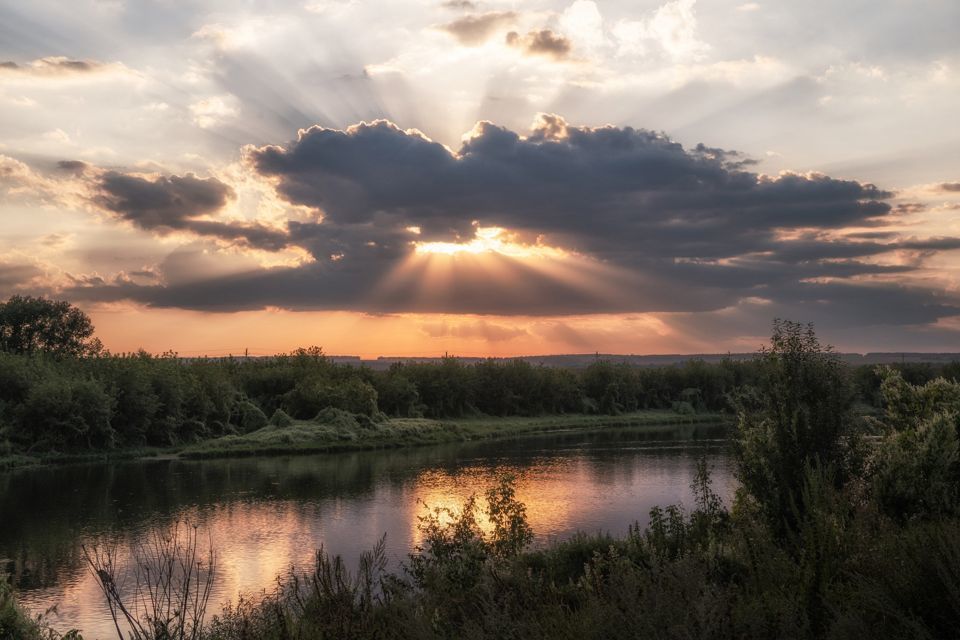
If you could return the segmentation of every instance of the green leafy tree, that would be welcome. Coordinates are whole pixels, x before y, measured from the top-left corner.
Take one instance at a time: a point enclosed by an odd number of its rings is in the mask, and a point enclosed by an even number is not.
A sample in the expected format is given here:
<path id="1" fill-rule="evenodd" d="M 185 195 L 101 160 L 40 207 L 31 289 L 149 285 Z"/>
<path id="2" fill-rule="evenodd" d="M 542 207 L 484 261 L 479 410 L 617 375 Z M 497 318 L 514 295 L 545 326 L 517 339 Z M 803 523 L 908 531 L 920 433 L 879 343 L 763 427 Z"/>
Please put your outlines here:
<path id="1" fill-rule="evenodd" d="M 919 386 L 905 381 L 901 373 L 889 367 L 881 367 L 876 371 L 881 380 L 880 389 L 884 411 L 880 424 L 887 434 L 878 447 L 871 463 L 871 485 L 878 504 L 886 514 L 899 520 L 920 519 L 934 519 L 948 515 L 960 515 L 960 393 L 960 383 L 937 377 Z"/>
<path id="2" fill-rule="evenodd" d="M 32 388 L 22 408 L 20 419 L 18 437 L 37 449 L 50 450 L 106 449 L 114 447 L 115 434 L 110 422 L 114 407 L 114 400 L 97 381 L 82 379 L 62 379 L 54 378 L 42 382 Z"/>
<path id="3" fill-rule="evenodd" d="M 4 303 L 0 303 L 0 351 L 19 354 L 47 353 L 59 357 L 79 357 L 100 354 L 103 345 L 93 336 L 94 328 L 89 317 L 79 309 L 65 301 L 54 301 L 40 297 L 14 296 Z"/>
<path id="4" fill-rule="evenodd" d="M 847 369 L 831 348 L 821 346 L 811 326 L 783 320 L 775 320 L 770 347 L 762 350 L 758 359 L 761 371 L 756 386 L 741 392 L 736 400 L 738 422 L 735 448 L 742 496 L 754 502 L 777 537 L 782 539 L 796 532 L 806 510 L 802 489 L 810 467 L 831 468 L 838 488 L 848 477 L 854 421 L 852 413 L 853 391 Z"/>

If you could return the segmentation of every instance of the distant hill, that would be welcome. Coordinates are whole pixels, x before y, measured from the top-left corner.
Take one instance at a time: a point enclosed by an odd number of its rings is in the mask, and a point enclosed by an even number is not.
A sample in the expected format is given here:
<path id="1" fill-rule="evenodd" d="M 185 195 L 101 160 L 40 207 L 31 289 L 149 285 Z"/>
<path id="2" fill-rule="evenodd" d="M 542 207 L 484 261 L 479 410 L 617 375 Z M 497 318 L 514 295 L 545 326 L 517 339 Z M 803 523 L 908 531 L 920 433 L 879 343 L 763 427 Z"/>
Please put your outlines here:
<path id="1" fill-rule="evenodd" d="M 592 353 L 594 354 L 572 354 L 525 356 L 492 359 L 505 361 L 514 360 L 521 360 L 537 365 L 556 367 L 579 368 L 585 367 L 596 361 L 605 361 L 630 364 L 638 366 L 659 366 L 675 364 L 696 360 L 707 362 L 719 362 L 725 359 L 736 360 L 747 360 L 755 357 L 755 353 L 635 355 Z M 946 363 L 960 360 L 960 353 L 881 352 L 873 352 L 868 354 L 848 353 L 839 353 L 840 357 L 846 362 L 853 364 L 930 363 Z M 375 359 L 362 359 L 356 356 L 328 356 L 335 362 L 359 366 L 364 365 L 377 370 L 388 369 L 393 363 L 431 363 L 440 362 L 443 358 L 435 357 L 397 357 L 381 356 Z M 477 357 L 455 357 L 458 361 L 469 364 L 490 359 Z"/>

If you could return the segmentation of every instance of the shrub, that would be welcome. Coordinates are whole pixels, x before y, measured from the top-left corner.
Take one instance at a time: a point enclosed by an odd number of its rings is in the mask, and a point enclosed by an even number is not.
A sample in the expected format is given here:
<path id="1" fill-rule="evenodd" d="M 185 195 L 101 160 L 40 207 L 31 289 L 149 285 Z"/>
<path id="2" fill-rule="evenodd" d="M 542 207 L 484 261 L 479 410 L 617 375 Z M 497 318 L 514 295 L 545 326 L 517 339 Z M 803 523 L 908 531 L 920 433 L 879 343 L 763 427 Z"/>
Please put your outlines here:
<path id="1" fill-rule="evenodd" d="M 278 427 L 283 428 L 291 426 L 294 424 L 294 419 L 281 409 L 276 409 L 269 420 L 269 424 Z"/>
<path id="2" fill-rule="evenodd" d="M 741 495 L 755 501 L 771 529 L 781 540 L 794 532 L 805 511 L 802 489 L 809 466 L 833 466 L 835 482 L 840 486 L 856 471 L 848 469 L 846 452 L 854 435 L 852 411 L 853 393 L 847 370 L 830 348 L 821 347 L 811 326 L 776 320 L 770 346 L 761 352 L 759 362 L 761 377 L 755 387 L 741 392 L 736 400 L 738 421 L 735 449 L 739 479 L 742 485 Z"/>
<path id="3" fill-rule="evenodd" d="M 377 392 L 368 382 L 354 378 L 343 381 L 335 381 L 323 379 L 307 380 L 297 384 L 296 388 L 284 396 L 284 408 L 291 415 L 299 419 L 311 419 L 325 408 L 336 408 L 350 413 L 371 416 L 377 415 Z"/>
<path id="4" fill-rule="evenodd" d="M 243 401 L 238 404 L 236 409 L 238 425 L 242 433 L 248 433 L 265 427 L 268 423 L 268 419 L 262 410 L 250 401 Z"/>
<path id="5" fill-rule="evenodd" d="M 38 449 L 73 450 L 103 448 L 111 448 L 114 444 L 114 433 L 110 422 L 114 404 L 113 399 L 106 393 L 101 384 L 93 380 L 76 380 L 53 378 L 40 383 L 31 390 L 22 408 L 18 432 L 19 438 L 29 442 Z"/>

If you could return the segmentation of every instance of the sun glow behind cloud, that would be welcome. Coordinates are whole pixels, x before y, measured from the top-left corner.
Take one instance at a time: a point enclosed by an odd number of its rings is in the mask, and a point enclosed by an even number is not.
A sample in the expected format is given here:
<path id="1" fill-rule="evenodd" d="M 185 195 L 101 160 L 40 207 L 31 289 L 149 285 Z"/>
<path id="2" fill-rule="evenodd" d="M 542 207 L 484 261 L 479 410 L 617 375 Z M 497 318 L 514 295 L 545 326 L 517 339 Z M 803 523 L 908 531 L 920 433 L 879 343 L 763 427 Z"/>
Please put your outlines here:
<path id="1" fill-rule="evenodd" d="M 425 255 L 439 255 L 456 256 L 462 254 L 480 255 L 488 253 L 494 253 L 513 258 L 551 258 L 560 259 L 568 256 L 570 252 L 543 244 L 539 240 L 533 244 L 529 244 L 519 241 L 515 235 L 500 227 L 485 227 L 477 226 L 475 237 L 466 242 L 419 242 L 415 244 L 417 254 Z"/>

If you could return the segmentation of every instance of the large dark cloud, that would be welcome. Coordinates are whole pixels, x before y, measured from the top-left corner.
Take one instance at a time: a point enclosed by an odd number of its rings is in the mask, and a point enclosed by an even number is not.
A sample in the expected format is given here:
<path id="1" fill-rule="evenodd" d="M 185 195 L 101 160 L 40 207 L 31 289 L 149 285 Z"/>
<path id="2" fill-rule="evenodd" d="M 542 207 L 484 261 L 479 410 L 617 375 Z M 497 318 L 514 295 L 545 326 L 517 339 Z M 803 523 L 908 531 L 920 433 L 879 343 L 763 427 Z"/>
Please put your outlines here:
<path id="1" fill-rule="evenodd" d="M 820 175 L 761 176 L 741 169 L 743 159 L 702 146 L 689 151 L 661 134 L 629 128 L 574 128 L 555 116 L 542 116 L 528 138 L 489 123 L 480 123 L 456 154 L 415 132 L 406 132 L 385 121 L 363 124 L 344 131 L 315 127 L 303 132 L 298 140 L 287 147 L 269 146 L 254 150 L 249 157 L 257 171 L 278 181 L 279 192 L 292 202 L 322 209 L 330 223 L 343 224 L 395 221 L 399 226 L 419 225 L 427 237 L 448 235 L 451 230 L 469 235 L 472 220 L 548 236 L 561 244 L 618 262 L 653 257 L 717 259 L 777 248 L 777 231 L 786 228 L 840 229 L 846 226 L 876 224 L 891 212 L 885 201 L 891 194 L 872 185 Z"/>
<path id="2" fill-rule="evenodd" d="M 152 179 L 110 171 L 98 176 L 93 203 L 140 228 L 164 233 L 172 231 L 187 231 L 197 235 L 213 237 L 228 241 L 239 241 L 254 247 L 275 250 L 287 244 L 286 234 L 261 224 L 250 224 L 206 219 L 207 216 L 218 214 L 235 195 L 231 187 L 215 178 L 199 178 L 191 174 L 183 176 L 162 176 Z"/>
<path id="3" fill-rule="evenodd" d="M 256 268 L 228 275 L 173 283 L 160 272 L 160 283 L 77 287 L 74 297 L 101 300 L 127 298 L 151 305 L 214 310 L 258 309 L 269 305 L 297 309 L 343 309 L 373 312 L 427 312 L 540 315 L 639 312 L 704 313 L 735 307 L 744 300 L 762 301 L 758 308 L 791 310 L 808 317 L 831 316 L 836 323 L 923 324 L 960 313 L 957 297 L 907 283 L 929 254 L 960 249 L 960 238 L 904 238 L 881 227 L 894 213 L 889 192 L 870 184 L 818 174 L 765 176 L 748 170 L 751 162 L 736 152 L 700 145 L 688 149 L 659 133 L 626 127 L 574 128 L 556 116 L 542 116 L 527 136 L 482 122 L 455 152 L 417 133 L 380 121 L 339 130 L 314 127 L 303 131 L 292 144 L 249 149 L 250 167 L 273 182 L 283 199 L 318 210 L 321 222 L 289 222 L 283 242 L 309 251 L 315 261 L 298 267 Z M 115 176 L 103 183 L 112 196 L 102 204 L 141 226 L 183 225 L 200 234 L 195 216 L 218 210 L 229 195 L 225 184 L 188 177 L 155 180 Z M 465 241 L 473 238 L 477 227 L 506 227 L 531 243 L 534 239 L 581 255 L 554 269 L 496 254 L 478 258 L 460 256 L 436 272 L 426 260 L 414 259 L 415 241 Z"/>

